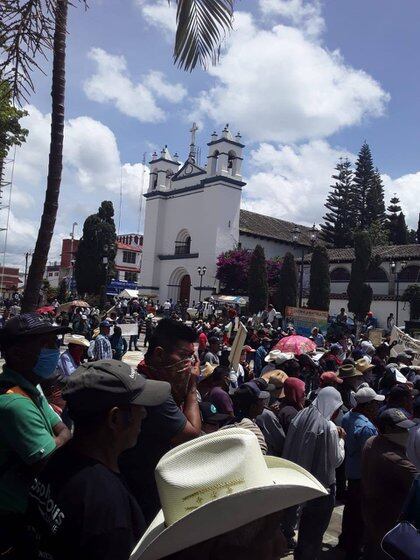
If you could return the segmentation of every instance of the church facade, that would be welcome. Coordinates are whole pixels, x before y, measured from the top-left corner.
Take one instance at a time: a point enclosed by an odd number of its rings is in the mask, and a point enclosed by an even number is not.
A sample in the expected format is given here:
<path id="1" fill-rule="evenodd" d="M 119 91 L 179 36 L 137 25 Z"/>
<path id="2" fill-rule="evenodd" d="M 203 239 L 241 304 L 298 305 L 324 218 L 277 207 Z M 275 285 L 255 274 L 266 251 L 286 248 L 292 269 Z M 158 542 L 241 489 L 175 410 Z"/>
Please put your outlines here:
<path id="1" fill-rule="evenodd" d="M 242 178 L 242 167 L 244 146 L 240 134 L 233 136 L 227 124 L 219 136 L 215 131 L 208 144 L 207 166 L 202 167 L 197 163 L 196 128 L 193 124 L 188 158 L 182 166 L 176 153 L 172 156 L 166 145 L 158 156 L 155 152 L 150 163 L 150 177 L 148 191 L 145 195 L 146 201 L 144 239 L 141 273 L 139 277 L 140 295 L 156 295 L 161 302 L 171 297 L 173 301 L 199 302 L 200 290 L 203 299 L 219 290 L 216 274 L 216 258 L 223 252 L 239 247 L 253 250 L 257 244 L 264 246 L 266 258 L 281 257 L 289 250 L 300 258 L 303 249 L 311 247 L 311 229 L 299 225 L 299 239 L 297 245 L 293 239 L 293 230 L 297 224 L 241 209 L 242 192 L 246 185 Z M 199 273 L 204 266 L 206 271 L 201 279 Z"/>

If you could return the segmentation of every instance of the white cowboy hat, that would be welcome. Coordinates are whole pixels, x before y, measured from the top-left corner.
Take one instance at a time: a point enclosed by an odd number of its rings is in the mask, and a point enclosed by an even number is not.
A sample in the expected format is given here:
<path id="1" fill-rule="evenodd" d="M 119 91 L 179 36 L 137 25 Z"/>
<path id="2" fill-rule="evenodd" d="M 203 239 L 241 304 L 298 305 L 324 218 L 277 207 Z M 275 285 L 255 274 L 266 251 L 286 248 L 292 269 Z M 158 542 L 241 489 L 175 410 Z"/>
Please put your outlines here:
<path id="1" fill-rule="evenodd" d="M 90 345 L 89 341 L 82 335 L 74 334 L 70 334 L 72 335 L 65 336 L 64 339 L 64 344 L 70 345 L 68 344 L 80 345 L 88 348 Z"/>
<path id="2" fill-rule="evenodd" d="M 281 365 L 282 364 L 286 361 L 294 358 L 294 354 L 290 352 L 286 353 L 282 352 L 278 349 L 274 349 L 269 352 L 265 358 L 264 357 L 265 362 L 273 362 L 277 365 Z"/>
<path id="3" fill-rule="evenodd" d="M 158 463 L 155 473 L 162 509 L 153 521 L 131 554 L 131 560 L 157 560 L 242 526 L 256 519 L 327 494 L 325 488 L 305 469 L 287 460 L 262 455 L 256 436 L 250 431 L 240 428 L 232 428 L 225 431 L 218 431 L 187 442 L 169 451 Z"/>

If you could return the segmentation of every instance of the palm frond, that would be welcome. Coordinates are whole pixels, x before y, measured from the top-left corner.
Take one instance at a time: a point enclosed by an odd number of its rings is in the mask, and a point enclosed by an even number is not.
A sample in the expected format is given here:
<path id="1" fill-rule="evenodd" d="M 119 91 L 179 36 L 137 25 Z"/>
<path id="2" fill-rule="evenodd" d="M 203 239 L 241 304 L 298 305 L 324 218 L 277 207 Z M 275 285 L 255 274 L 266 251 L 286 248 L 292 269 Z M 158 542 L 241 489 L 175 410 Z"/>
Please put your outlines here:
<path id="1" fill-rule="evenodd" d="M 174 61 L 180 67 L 189 71 L 193 70 L 198 63 L 203 67 L 207 67 L 209 62 L 216 64 L 219 58 L 221 44 L 232 27 L 234 0 L 177 0 L 177 28 L 174 51 Z"/>
<path id="2" fill-rule="evenodd" d="M 47 53 L 52 49 L 57 4 L 57 0 L 0 0 L 0 79 L 7 80 L 10 85 L 13 98 L 19 102 L 27 101 L 34 89 L 33 74 L 35 70 L 42 70 L 41 61 L 47 57 Z M 87 0 L 78 0 L 86 4 Z"/>

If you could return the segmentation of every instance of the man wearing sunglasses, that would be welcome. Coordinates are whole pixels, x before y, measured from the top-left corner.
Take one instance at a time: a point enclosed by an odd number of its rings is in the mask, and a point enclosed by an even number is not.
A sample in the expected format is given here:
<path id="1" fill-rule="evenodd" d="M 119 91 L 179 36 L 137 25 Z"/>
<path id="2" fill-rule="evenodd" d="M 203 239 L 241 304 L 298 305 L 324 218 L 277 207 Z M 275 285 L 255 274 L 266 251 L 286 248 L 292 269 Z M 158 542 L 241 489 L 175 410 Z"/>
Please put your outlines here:
<path id="1" fill-rule="evenodd" d="M 15 316 L 7 322 L 0 332 L 0 346 L 5 362 L 0 379 L 0 552 L 12 551 L 19 538 L 23 516 L 26 510 L 29 488 L 35 476 L 42 468 L 52 453 L 70 439 L 71 434 L 60 418 L 52 409 L 38 388 L 39 384 L 54 374 L 60 355 L 57 335 L 71 331 L 68 327 L 53 326 L 50 322 L 43 321 L 35 312 Z"/>
<path id="2" fill-rule="evenodd" d="M 162 405 L 154 407 L 146 407 L 147 414 L 136 446 L 122 454 L 120 461 L 120 468 L 128 483 L 131 491 L 139 503 L 147 523 L 151 522 L 160 508 L 160 504 L 154 476 L 155 467 L 163 455 L 173 447 L 197 437 L 201 434 L 201 418 L 197 398 L 196 376 L 193 369 L 198 366 L 195 354 L 196 331 L 183 323 L 169 319 L 161 319 L 152 337 L 144 360 L 138 365 L 138 372 L 148 379 L 170 382 L 171 394 Z"/>

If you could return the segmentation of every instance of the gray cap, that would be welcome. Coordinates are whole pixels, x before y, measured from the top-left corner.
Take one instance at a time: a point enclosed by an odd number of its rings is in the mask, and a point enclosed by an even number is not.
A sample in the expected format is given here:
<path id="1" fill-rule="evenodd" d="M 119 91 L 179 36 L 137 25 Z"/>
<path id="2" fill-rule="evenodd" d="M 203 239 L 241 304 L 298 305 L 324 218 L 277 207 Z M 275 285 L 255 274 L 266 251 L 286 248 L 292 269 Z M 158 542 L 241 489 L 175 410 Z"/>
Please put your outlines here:
<path id="1" fill-rule="evenodd" d="M 130 404 L 148 406 L 156 406 L 161 404 L 169 397 L 171 389 L 169 383 L 159 381 L 147 380 L 128 365 L 120 361 L 110 359 L 86 363 L 79 366 L 73 374 L 67 379 L 65 387 L 62 392 L 63 397 L 67 402 L 70 412 L 81 415 L 85 415 L 106 410 L 115 406 Z"/>
<path id="2" fill-rule="evenodd" d="M 417 425 L 409 419 L 400 409 L 394 408 L 389 408 L 380 414 L 378 420 L 378 424 L 381 430 L 383 430 L 386 428 L 394 428 L 409 429 Z"/>

